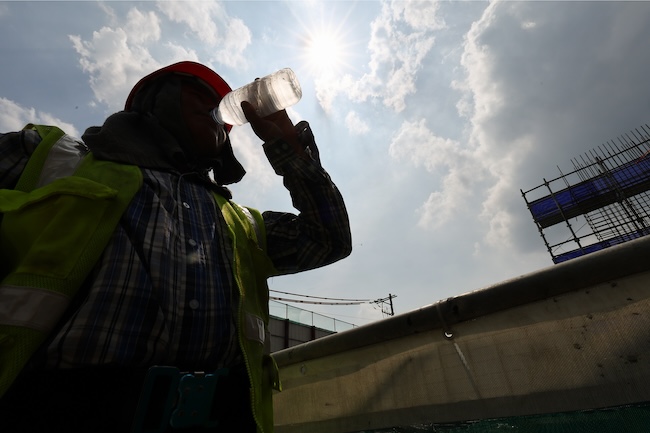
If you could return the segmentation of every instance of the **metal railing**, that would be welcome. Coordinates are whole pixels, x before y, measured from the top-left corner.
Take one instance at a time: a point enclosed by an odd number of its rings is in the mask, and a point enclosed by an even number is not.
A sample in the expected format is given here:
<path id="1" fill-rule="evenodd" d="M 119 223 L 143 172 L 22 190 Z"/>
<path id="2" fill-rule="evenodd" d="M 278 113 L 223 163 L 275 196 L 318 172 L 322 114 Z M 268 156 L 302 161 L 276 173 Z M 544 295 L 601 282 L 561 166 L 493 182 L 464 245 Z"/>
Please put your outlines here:
<path id="1" fill-rule="evenodd" d="M 356 327 L 356 325 L 293 306 L 273 300 L 269 300 L 269 305 L 270 315 L 282 319 L 287 319 L 291 321 L 305 325 L 312 326 L 322 329 L 335 332 L 340 332 L 351 329 Z"/>

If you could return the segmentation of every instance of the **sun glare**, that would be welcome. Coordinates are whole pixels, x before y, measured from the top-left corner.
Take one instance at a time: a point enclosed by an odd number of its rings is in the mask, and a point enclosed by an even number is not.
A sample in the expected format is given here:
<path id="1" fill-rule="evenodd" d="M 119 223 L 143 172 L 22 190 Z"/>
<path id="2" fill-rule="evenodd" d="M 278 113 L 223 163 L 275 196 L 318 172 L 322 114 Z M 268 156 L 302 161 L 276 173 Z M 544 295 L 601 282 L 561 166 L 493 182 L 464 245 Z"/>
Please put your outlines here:
<path id="1" fill-rule="evenodd" d="M 295 54 L 303 72 L 320 82 L 334 82 L 341 79 L 354 68 L 354 60 L 358 54 L 358 48 L 362 42 L 358 38 L 358 28 L 350 23 L 356 9 L 355 2 L 317 2 L 306 1 L 302 2 L 289 2 L 291 6 L 291 12 L 295 20 L 294 32 L 295 38 L 290 45 L 290 49 L 296 49 Z"/>
<path id="2" fill-rule="evenodd" d="M 307 60 L 310 67 L 315 73 L 328 73 L 335 72 L 341 68 L 343 61 L 343 49 L 339 39 L 336 35 L 331 32 L 325 31 L 321 31 L 310 35 L 306 49 Z"/>

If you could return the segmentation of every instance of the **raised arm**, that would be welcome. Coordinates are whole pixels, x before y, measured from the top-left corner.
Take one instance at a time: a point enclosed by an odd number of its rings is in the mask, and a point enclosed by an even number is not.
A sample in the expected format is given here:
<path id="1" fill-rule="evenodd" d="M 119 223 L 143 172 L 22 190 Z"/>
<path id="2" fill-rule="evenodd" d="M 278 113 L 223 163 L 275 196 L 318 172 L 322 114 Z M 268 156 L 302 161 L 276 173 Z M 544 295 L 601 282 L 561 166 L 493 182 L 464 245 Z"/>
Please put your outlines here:
<path id="1" fill-rule="evenodd" d="M 349 221 L 343 198 L 337 188 L 321 165 L 317 147 L 311 130 L 307 122 L 301 122 L 294 127 L 284 110 L 266 118 L 258 118 L 244 102 L 242 106 L 255 132 L 264 142 L 264 150 L 277 175 L 283 176 L 283 182 L 292 197 L 293 206 L 298 210 L 298 214 L 268 211 L 263 213 L 267 237 L 267 249 L 276 269 L 282 274 L 294 273 L 327 265 L 348 256 L 351 252 L 351 237 Z"/>

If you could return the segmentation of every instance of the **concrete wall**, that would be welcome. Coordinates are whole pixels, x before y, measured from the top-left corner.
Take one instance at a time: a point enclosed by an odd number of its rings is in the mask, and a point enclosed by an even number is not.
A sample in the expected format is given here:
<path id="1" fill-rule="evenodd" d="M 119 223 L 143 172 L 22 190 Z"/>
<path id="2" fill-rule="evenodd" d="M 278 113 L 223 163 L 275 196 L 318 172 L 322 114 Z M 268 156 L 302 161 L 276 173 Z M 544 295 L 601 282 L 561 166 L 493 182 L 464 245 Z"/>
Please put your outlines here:
<path id="1" fill-rule="evenodd" d="M 272 316 L 269 323 L 269 328 L 271 335 L 271 353 L 285 349 L 335 333 L 334 331 L 326 330 L 315 327 L 294 322 L 287 319 L 276 318 Z"/>

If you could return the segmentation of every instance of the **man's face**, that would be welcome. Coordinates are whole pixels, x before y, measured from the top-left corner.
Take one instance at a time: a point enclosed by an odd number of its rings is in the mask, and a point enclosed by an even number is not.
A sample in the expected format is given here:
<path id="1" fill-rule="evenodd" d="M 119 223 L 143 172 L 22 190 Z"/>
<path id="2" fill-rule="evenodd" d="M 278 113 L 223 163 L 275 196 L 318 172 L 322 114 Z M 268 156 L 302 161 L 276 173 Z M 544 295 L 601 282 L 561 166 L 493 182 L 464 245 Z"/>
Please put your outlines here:
<path id="1" fill-rule="evenodd" d="M 189 149 L 199 157 L 212 159 L 218 157 L 222 151 L 227 138 L 227 133 L 224 127 L 212 119 L 210 111 L 218 105 L 220 97 L 206 84 L 199 80 L 194 81 L 184 80 L 181 89 L 181 108 L 183 119 L 191 134 L 193 149 Z"/>

